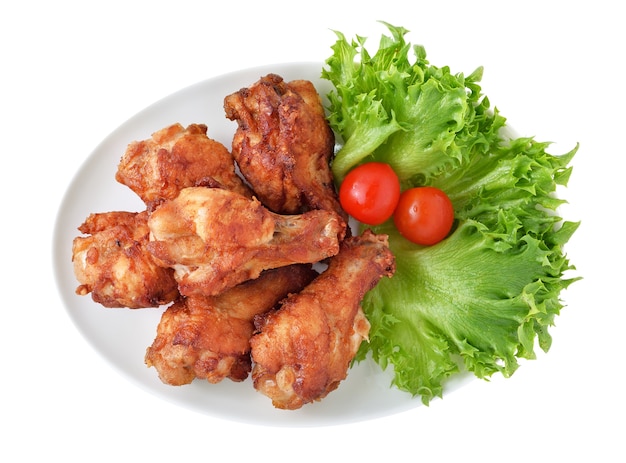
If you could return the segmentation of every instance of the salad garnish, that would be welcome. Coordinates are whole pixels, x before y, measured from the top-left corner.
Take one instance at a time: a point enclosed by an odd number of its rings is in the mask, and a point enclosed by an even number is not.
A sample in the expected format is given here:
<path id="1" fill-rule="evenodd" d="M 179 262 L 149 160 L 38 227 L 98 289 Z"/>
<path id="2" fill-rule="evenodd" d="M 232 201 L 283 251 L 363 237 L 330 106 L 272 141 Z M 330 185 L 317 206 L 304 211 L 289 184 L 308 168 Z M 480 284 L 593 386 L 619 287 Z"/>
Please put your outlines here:
<path id="1" fill-rule="evenodd" d="M 383 280 L 364 297 L 363 308 L 371 324 L 369 342 L 362 342 L 356 361 L 370 355 L 383 369 L 394 367 L 393 385 L 428 402 L 442 396 L 445 380 L 464 369 L 483 379 L 498 372 L 507 377 L 515 373 L 521 359 L 534 359 L 536 346 L 547 352 L 552 340 L 549 329 L 564 306 L 559 294 L 580 277 L 567 275 L 574 269 L 563 249 L 580 224 L 559 218 L 558 207 L 565 202 L 556 194 L 559 187 L 566 186 L 573 168 L 569 165 L 579 146 L 560 156 L 548 153 L 550 144 L 530 137 L 511 137 L 505 119 L 481 91 L 482 67 L 467 75 L 429 64 L 424 46 L 411 44 L 404 39 L 408 30 L 384 22 L 392 36 L 383 35 L 375 53 L 368 52 L 364 36 L 349 41 L 340 31 L 321 75 L 333 84 L 329 97 L 329 122 L 342 141 L 331 167 L 339 186 L 352 168 L 371 161 L 389 164 L 398 176 L 403 190 L 431 185 L 445 192 L 454 206 L 454 223 L 448 236 L 432 246 L 419 245 L 404 238 L 391 219 L 379 225 L 360 225 L 387 236 L 398 265 L 394 277 Z"/>

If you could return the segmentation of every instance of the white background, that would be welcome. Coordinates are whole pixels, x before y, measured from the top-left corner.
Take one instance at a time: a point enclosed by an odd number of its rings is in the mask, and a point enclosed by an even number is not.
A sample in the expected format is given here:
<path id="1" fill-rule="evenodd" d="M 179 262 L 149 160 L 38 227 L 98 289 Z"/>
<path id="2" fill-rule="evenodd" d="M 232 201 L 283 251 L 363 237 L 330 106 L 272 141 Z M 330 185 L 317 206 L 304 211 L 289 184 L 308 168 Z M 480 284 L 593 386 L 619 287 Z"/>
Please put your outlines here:
<path id="1" fill-rule="evenodd" d="M 287 2 L 114 1 L 98 2 L 4 2 L 0 8 L 0 110 L 2 137 L 2 287 L 4 298 L 1 321 L 0 460 L 5 461 L 172 461 L 244 461 L 388 461 L 400 458 L 418 461 L 565 461 L 569 458 L 601 462 L 624 461 L 625 405 L 622 375 L 624 360 L 623 238 L 622 217 L 626 91 L 623 49 L 626 37 L 616 2 L 381 1 Z M 384 20 L 411 30 L 407 40 L 425 45 L 430 63 L 468 74 L 480 65 L 485 67 L 482 89 L 519 133 L 554 142 L 552 152 L 566 152 L 580 141 L 562 215 L 583 222 L 566 250 L 582 279 L 562 295 L 567 305 L 552 330 L 553 346 L 549 353 L 523 365 L 510 379 L 476 380 L 431 405 L 375 420 L 346 425 L 304 428 L 271 428 L 220 419 L 184 409 L 147 393 L 124 378 L 95 351 L 70 320 L 58 294 L 52 267 L 52 232 L 63 194 L 81 165 L 102 139 L 138 111 L 175 91 L 214 76 L 252 66 L 297 61 L 325 61 L 335 40 L 332 30 L 367 36 L 374 46 L 385 29 L 375 21 Z"/>

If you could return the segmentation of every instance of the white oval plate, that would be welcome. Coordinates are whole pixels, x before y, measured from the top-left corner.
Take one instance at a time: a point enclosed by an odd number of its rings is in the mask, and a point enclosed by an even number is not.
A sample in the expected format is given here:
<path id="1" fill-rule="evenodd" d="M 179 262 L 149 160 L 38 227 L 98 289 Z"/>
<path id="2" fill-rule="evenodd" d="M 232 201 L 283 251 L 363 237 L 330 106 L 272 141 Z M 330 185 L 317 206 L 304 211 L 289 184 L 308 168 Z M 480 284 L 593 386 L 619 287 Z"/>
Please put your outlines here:
<path id="1" fill-rule="evenodd" d="M 250 379 L 240 383 L 226 380 L 217 385 L 198 380 L 189 385 L 178 387 L 165 385 L 158 379 L 157 371 L 144 365 L 145 350 L 153 342 L 162 309 L 107 309 L 93 302 L 90 296 L 76 296 L 75 291 L 77 284 L 71 262 L 72 239 L 79 235 L 77 228 L 90 213 L 118 210 L 139 211 L 145 207 L 131 190 L 115 181 L 116 166 L 130 141 L 147 139 L 154 132 L 177 121 L 185 126 L 192 123 L 205 123 L 208 127 L 208 135 L 230 148 L 236 124 L 224 117 L 223 100 L 225 96 L 251 84 L 268 73 L 280 74 L 285 80 L 311 79 L 324 99 L 331 87 L 329 82 L 320 78 L 322 63 L 293 63 L 253 68 L 216 77 L 186 88 L 153 104 L 123 124 L 106 138 L 86 160 L 69 186 L 59 211 L 55 228 L 53 256 L 58 285 L 67 310 L 79 330 L 95 349 L 137 385 L 166 400 L 208 415 L 254 424 L 281 426 L 317 426 L 342 424 L 366 420 L 401 412 L 421 405 L 421 400 L 391 386 L 391 371 L 384 372 L 370 359 L 353 367 L 338 389 L 321 401 L 294 411 L 275 410 L 269 399 L 253 389 Z M 443 393 L 448 393 L 470 380 L 470 375 L 460 374 L 449 381 Z"/>

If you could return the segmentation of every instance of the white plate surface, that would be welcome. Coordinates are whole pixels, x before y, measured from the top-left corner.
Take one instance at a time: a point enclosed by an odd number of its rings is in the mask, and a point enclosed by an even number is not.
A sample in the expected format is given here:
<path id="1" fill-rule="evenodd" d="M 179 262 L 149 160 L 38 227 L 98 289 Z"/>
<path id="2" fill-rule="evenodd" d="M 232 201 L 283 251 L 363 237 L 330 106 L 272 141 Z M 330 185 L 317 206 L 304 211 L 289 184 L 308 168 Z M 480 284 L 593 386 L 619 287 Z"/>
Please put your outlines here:
<path id="1" fill-rule="evenodd" d="M 190 385 L 175 387 L 161 384 L 155 369 L 146 367 L 143 361 L 146 348 L 153 342 L 162 309 L 107 309 L 93 302 L 90 296 L 82 297 L 75 294 L 77 284 L 71 262 L 71 247 L 73 238 L 79 235 L 77 228 L 90 213 L 118 210 L 138 211 L 143 209 L 143 204 L 131 190 L 115 181 L 115 172 L 119 161 L 129 142 L 149 138 L 152 133 L 175 122 L 183 124 L 202 123 L 208 125 L 208 135 L 230 147 L 236 124 L 225 117 L 223 109 L 223 97 L 258 80 L 262 76 L 271 72 L 283 76 L 285 80 L 306 79 L 313 81 L 323 98 L 328 92 L 331 84 L 320 78 L 322 63 L 295 63 L 274 65 L 244 70 L 210 79 L 184 89 L 153 104 L 123 124 L 103 141 L 86 160 L 69 186 L 57 217 L 54 241 L 54 262 L 58 285 L 66 307 L 77 328 L 98 352 L 133 382 L 156 396 L 199 412 L 227 419 L 255 424 L 279 426 L 317 426 L 343 424 L 377 418 L 421 406 L 421 400 L 390 386 L 391 374 L 383 371 L 373 362 L 368 360 L 353 367 L 339 388 L 319 403 L 306 405 L 298 411 L 274 410 L 269 399 L 254 390 L 250 379 L 238 384 L 228 380 L 216 385 L 197 380 Z M 444 391 L 444 396 L 472 379 L 468 374 L 461 374 L 449 381 Z"/>

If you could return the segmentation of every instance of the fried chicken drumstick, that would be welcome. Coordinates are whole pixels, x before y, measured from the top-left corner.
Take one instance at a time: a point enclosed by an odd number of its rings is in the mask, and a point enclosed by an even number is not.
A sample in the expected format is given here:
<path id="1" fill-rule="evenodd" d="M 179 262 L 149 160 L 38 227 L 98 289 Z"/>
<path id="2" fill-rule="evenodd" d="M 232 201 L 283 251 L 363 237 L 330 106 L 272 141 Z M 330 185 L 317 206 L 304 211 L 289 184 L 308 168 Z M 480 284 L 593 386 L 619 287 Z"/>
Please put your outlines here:
<path id="1" fill-rule="evenodd" d="M 149 238 L 148 217 L 146 212 L 138 213 L 121 211 L 91 214 L 79 228 L 80 232 L 90 236 L 80 236 L 73 239 L 72 256 L 74 272 L 79 283 L 76 293 L 83 296 L 91 293 L 92 299 L 106 307 L 120 307 L 137 308 L 154 307 L 172 302 L 179 295 L 173 269 L 160 267 L 146 247 Z"/>
<path id="2" fill-rule="evenodd" d="M 367 230 L 362 236 L 346 238 L 342 244 L 339 254 L 330 259 L 329 267 L 299 293 L 291 295 L 282 302 L 279 309 L 258 317 L 254 320 L 258 331 L 250 340 L 253 365 L 252 376 L 255 389 L 272 399 L 273 406 L 282 409 L 297 409 L 308 403 L 322 399 L 346 378 L 349 366 L 361 343 L 369 334 L 369 324 L 362 310 L 360 303 L 365 293 L 374 287 L 383 276 L 391 277 L 395 270 L 395 260 L 388 246 L 386 235 L 376 235 Z"/>
<path id="3" fill-rule="evenodd" d="M 234 160 L 231 154 L 225 146 L 207 136 L 207 126 L 203 124 L 192 124 L 185 128 L 180 124 L 176 123 L 155 132 L 150 139 L 134 142 L 128 145 L 127 149 L 119 163 L 115 178 L 118 182 L 127 186 L 139 196 L 150 210 L 163 201 L 175 198 L 182 188 L 196 186 L 222 187 L 252 197 L 252 192 L 236 173 Z"/>
<path id="4" fill-rule="evenodd" d="M 226 117 L 238 123 L 232 144 L 232 153 L 243 175 L 251 185 L 260 200 L 275 213 L 294 214 L 313 209 L 333 210 L 347 220 L 347 216 L 339 205 L 329 164 L 334 152 L 334 135 L 325 117 L 324 109 L 317 91 L 311 82 L 306 80 L 295 80 L 287 83 L 277 74 L 269 74 L 247 88 L 242 89 L 226 97 L 224 103 Z"/>
<path id="5" fill-rule="evenodd" d="M 161 265 L 175 269 L 175 277 L 182 295 L 215 295 L 244 281 L 258 277 L 263 270 L 299 263 L 314 263 L 335 255 L 339 250 L 339 244 L 345 235 L 346 225 L 335 213 L 327 211 L 311 211 L 298 215 L 283 216 L 273 213 L 267 209 L 255 198 L 249 199 L 239 194 L 219 188 L 191 187 L 182 190 L 176 199 L 164 202 L 152 212 L 148 222 L 152 238 L 147 247 Z"/>
<path id="6" fill-rule="evenodd" d="M 191 383 L 195 378 L 204 379 L 211 383 L 216 383 L 228 378 L 234 381 L 242 381 L 247 378 L 251 370 L 250 347 L 249 341 L 254 329 L 253 319 L 255 315 L 268 311 L 290 293 L 298 291 L 312 280 L 317 274 L 310 265 L 298 264 L 264 272 L 259 278 L 245 282 L 215 297 L 191 296 L 176 302 L 165 311 L 157 328 L 157 335 L 153 343 L 146 351 L 145 361 L 148 367 L 155 367 L 163 383 L 177 386 Z"/>
<path id="7" fill-rule="evenodd" d="M 385 276 L 393 276 L 396 264 L 385 236 L 368 231 L 359 236 L 350 236 L 347 213 L 340 207 L 330 167 L 335 140 L 318 93 L 310 80 L 286 81 L 276 74 L 268 74 L 252 85 L 224 98 L 225 117 L 237 123 L 231 150 L 207 136 L 207 125 L 175 123 L 152 134 L 151 138 L 130 143 L 119 162 L 115 179 L 138 195 L 147 208 L 142 212 L 112 212 L 91 214 L 79 228 L 83 235 L 73 240 L 72 257 L 79 295 L 91 294 L 93 300 L 107 307 L 154 307 L 172 304 L 164 310 L 152 345 L 146 349 L 144 360 L 147 366 L 155 368 L 162 383 L 176 386 L 190 383 L 197 378 L 214 384 L 223 380 L 242 381 L 251 375 L 254 387 L 281 409 L 296 409 L 325 397 L 343 381 L 362 341 L 368 337 L 370 325 L 361 308 L 362 297 Z M 321 274 L 313 270 L 313 264 L 323 262 L 329 265 Z"/>

